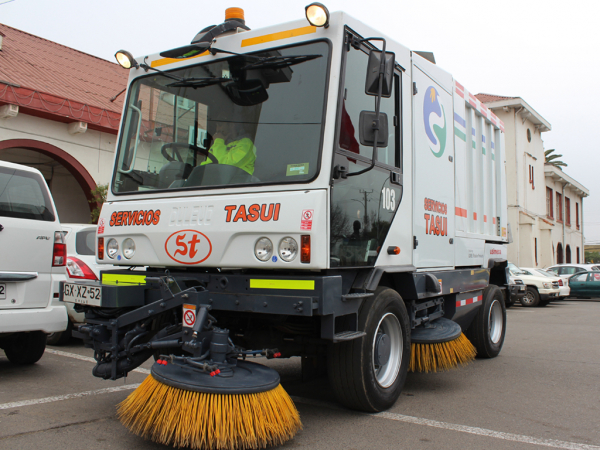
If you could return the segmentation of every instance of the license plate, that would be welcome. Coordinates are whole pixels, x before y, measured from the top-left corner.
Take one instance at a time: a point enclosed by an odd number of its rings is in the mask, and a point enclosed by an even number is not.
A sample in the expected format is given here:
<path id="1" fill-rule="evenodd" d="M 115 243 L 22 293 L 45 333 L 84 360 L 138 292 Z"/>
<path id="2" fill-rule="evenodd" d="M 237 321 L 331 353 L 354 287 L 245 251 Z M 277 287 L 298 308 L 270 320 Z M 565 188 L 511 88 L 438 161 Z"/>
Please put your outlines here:
<path id="1" fill-rule="evenodd" d="M 4 283 L 0 283 L 0 300 L 6 299 L 6 286 Z"/>
<path id="2" fill-rule="evenodd" d="M 101 306 L 102 289 L 101 287 L 84 285 L 65 283 L 64 286 L 63 297 L 63 301 L 73 303 L 95 306 Z"/>

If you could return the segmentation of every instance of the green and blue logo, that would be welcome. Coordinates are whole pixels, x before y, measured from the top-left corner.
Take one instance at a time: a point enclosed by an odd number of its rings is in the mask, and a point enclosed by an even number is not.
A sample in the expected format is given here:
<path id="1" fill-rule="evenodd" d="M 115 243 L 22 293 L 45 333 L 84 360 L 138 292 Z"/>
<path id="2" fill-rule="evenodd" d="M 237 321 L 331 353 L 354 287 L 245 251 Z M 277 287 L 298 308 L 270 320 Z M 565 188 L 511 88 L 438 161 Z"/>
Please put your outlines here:
<path id="1" fill-rule="evenodd" d="M 430 143 L 430 149 L 435 157 L 441 157 L 445 150 L 447 133 L 446 124 L 446 119 L 444 109 L 439 100 L 439 95 L 436 89 L 432 86 L 427 88 L 424 99 L 423 109 L 425 130 Z"/>

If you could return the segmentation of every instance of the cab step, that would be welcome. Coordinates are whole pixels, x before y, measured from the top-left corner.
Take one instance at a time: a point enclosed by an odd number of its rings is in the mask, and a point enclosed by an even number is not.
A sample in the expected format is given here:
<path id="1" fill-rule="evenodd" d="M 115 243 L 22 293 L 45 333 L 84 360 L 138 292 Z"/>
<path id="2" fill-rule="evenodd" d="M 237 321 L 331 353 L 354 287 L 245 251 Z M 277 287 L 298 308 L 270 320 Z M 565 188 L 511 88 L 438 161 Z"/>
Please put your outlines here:
<path id="1" fill-rule="evenodd" d="M 352 293 L 348 294 L 342 295 L 342 301 L 360 300 L 368 298 L 373 296 L 375 294 L 373 293 Z"/>
<path id="2" fill-rule="evenodd" d="M 334 343 L 339 342 L 343 342 L 348 341 L 362 337 L 366 335 L 366 333 L 365 332 L 357 331 L 346 331 L 335 334 L 334 335 L 333 341 Z"/>

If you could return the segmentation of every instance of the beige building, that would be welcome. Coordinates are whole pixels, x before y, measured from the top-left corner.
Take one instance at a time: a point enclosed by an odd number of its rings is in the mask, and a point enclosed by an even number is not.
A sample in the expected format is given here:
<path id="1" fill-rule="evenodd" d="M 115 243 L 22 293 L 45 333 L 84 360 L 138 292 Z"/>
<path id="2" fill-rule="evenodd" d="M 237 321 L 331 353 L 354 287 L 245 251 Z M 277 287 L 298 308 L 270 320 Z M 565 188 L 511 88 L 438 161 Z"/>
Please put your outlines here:
<path id="1" fill-rule="evenodd" d="M 584 263 L 583 214 L 583 198 L 589 196 L 589 191 L 582 185 L 555 166 L 546 165 L 545 169 L 546 185 L 546 212 L 547 218 L 554 226 L 552 230 L 552 241 L 553 261 L 558 264 L 563 263 Z"/>
<path id="2" fill-rule="evenodd" d="M 90 210 L 95 206 L 90 204 L 91 190 L 110 181 L 119 123 L 128 73 L 115 64 L 4 25 L 0 23 L 0 160 L 23 164 L 39 169 L 45 178 L 54 199 L 61 222 L 90 222 Z"/>
<path id="3" fill-rule="evenodd" d="M 583 236 L 582 199 L 589 195 L 589 191 L 559 169 L 553 166 L 545 164 L 545 157 L 542 133 L 552 130 L 550 123 L 546 120 L 521 98 L 481 94 L 476 96 L 504 122 L 507 178 L 508 219 L 511 231 L 512 242 L 508 247 L 508 260 L 521 267 L 546 267 L 558 263 L 583 261 Z"/>

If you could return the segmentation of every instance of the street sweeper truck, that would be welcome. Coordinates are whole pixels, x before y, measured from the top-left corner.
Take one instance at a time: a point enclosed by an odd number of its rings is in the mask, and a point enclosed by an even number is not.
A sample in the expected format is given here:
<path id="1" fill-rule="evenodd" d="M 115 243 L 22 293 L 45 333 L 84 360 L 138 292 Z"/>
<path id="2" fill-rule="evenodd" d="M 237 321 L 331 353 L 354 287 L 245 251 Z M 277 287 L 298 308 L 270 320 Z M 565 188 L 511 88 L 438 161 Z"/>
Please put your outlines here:
<path id="1" fill-rule="evenodd" d="M 64 282 L 60 297 L 86 314 L 86 323 L 77 330 L 98 361 L 92 374 L 105 379 L 119 379 L 152 357 L 156 360 L 146 381 L 119 406 L 120 419 L 134 432 L 164 444 L 197 448 L 260 448 L 289 440 L 301 427 L 298 413 L 273 369 L 249 361 L 251 356 L 284 357 L 301 356 L 305 373 L 325 368 L 333 390 L 342 405 L 362 411 L 383 411 L 399 398 L 408 371 L 439 371 L 468 362 L 476 356 L 490 358 L 499 355 L 505 336 L 507 214 L 503 123 L 449 74 L 436 65 L 431 53 L 412 51 L 341 11 L 330 14 L 322 4 L 312 3 L 301 20 L 251 31 L 240 8 L 228 8 L 225 23 L 201 29 L 189 45 L 138 58 L 123 50 L 116 53 L 117 62 L 130 71 L 112 178 L 99 221 L 96 239 L 97 261 L 118 266 L 102 272 L 100 282 Z"/>

